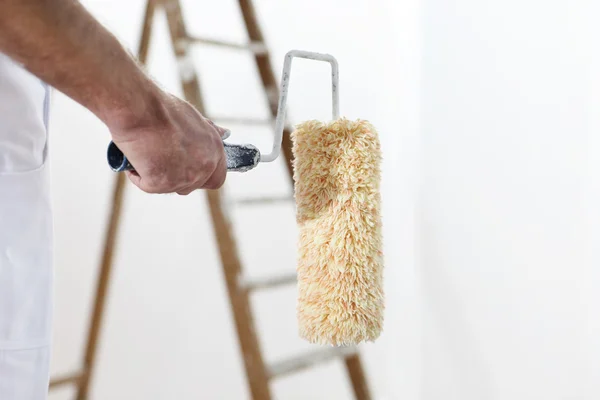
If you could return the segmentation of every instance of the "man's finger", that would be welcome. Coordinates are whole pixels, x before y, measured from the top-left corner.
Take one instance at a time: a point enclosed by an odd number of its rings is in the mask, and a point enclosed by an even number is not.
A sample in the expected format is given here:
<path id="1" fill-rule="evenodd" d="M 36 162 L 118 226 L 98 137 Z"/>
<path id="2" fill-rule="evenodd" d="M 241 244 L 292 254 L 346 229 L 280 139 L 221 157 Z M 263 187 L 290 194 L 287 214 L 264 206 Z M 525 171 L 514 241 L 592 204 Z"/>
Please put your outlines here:
<path id="1" fill-rule="evenodd" d="M 133 184 L 139 187 L 140 187 L 141 179 L 140 175 L 135 172 L 131 171 L 125 171 L 125 172 L 127 176 Z"/>
<path id="2" fill-rule="evenodd" d="M 154 188 L 149 187 L 144 181 L 143 181 L 141 176 L 135 172 L 131 171 L 125 171 L 125 173 L 131 182 L 141 190 L 147 193 L 160 193 Z"/>
<path id="3" fill-rule="evenodd" d="M 231 133 L 229 129 L 226 129 L 217 125 L 211 120 L 206 118 L 206 121 L 214 127 L 218 132 L 223 140 L 227 139 L 230 135 L 230 133 Z"/>
<path id="4" fill-rule="evenodd" d="M 178 195 L 185 196 L 189 195 L 191 193 L 197 189 L 193 187 L 188 187 L 188 188 L 180 190 L 176 192 Z"/>
<path id="5" fill-rule="evenodd" d="M 226 179 L 227 171 L 226 162 L 226 158 L 224 157 L 220 160 L 219 164 L 211 176 L 202 186 L 203 189 L 219 189 L 224 183 Z"/>
<path id="6" fill-rule="evenodd" d="M 142 178 L 137 172 L 129 171 L 125 171 L 127 176 L 133 184 L 143 191 L 150 194 L 159 194 L 170 193 L 174 191 L 172 187 L 171 187 L 155 180 Z"/>
<path id="7" fill-rule="evenodd" d="M 198 189 L 200 185 L 199 182 L 194 182 L 194 183 L 183 187 L 176 190 L 175 193 L 182 196 L 186 196 Z"/>

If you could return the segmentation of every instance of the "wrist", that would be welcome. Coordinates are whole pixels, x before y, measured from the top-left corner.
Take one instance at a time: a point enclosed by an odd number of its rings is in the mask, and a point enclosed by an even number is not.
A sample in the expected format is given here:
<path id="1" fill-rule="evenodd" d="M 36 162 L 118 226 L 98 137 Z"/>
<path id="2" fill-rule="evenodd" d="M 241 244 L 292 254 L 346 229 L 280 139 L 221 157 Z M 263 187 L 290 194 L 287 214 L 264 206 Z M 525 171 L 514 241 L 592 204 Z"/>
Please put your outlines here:
<path id="1" fill-rule="evenodd" d="M 166 104 L 168 100 L 167 95 L 150 80 L 147 80 L 136 87 L 129 88 L 125 91 L 127 96 L 121 96 L 117 102 L 113 102 L 103 109 L 99 114 L 100 119 L 107 125 L 113 135 L 124 134 L 127 132 L 133 132 L 145 127 L 155 126 L 166 123 L 168 116 Z"/>

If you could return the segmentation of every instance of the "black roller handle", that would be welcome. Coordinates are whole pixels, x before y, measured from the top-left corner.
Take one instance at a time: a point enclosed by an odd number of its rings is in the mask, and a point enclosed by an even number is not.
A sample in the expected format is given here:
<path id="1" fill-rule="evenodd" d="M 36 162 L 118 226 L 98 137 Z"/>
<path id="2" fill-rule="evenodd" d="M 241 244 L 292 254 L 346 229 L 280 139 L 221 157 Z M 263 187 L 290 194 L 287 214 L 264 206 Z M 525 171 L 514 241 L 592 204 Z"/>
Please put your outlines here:
<path id="1" fill-rule="evenodd" d="M 250 170 L 256 167 L 260 161 L 260 152 L 254 145 L 249 145 L 231 144 L 223 142 L 225 151 L 228 171 L 245 172 Z M 108 147 L 107 154 L 108 163 L 111 169 L 116 172 L 131 171 L 135 170 L 129 161 L 120 149 L 111 141 Z"/>

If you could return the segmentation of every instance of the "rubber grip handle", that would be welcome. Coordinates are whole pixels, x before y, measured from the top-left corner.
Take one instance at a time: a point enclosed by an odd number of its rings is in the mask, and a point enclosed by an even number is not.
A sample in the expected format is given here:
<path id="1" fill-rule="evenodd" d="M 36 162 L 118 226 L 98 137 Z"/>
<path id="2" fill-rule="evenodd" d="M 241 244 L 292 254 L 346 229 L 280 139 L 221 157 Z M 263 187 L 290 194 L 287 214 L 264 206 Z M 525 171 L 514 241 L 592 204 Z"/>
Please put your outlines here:
<path id="1" fill-rule="evenodd" d="M 254 145 L 247 145 L 231 144 L 223 142 L 225 152 L 228 171 L 245 172 L 250 170 L 257 166 L 260 161 L 260 152 Z M 120 149 L 111 141 L 108 147 L 107 154 L 107 160 L 111 169 L 116 172 L 131 171 L 135 170 L 129 161 Z"/>

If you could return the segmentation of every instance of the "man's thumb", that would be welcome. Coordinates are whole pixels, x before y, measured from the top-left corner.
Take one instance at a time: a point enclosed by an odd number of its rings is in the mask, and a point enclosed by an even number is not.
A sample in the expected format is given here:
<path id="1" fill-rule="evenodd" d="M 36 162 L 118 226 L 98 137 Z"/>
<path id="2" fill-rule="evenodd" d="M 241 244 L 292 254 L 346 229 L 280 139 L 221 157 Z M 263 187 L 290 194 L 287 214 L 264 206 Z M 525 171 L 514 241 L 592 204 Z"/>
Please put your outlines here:
<path id="1" fill-rule="evenodd" d="M 229 129 L 226 129 L 215 124 L 212 120 L 208 119 L 207 120 L 218 132 L 224 141 L 226 139 L 230 136 L 230 132 L 231 133 Z"/>

